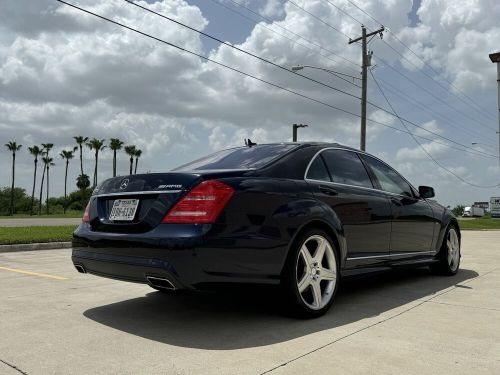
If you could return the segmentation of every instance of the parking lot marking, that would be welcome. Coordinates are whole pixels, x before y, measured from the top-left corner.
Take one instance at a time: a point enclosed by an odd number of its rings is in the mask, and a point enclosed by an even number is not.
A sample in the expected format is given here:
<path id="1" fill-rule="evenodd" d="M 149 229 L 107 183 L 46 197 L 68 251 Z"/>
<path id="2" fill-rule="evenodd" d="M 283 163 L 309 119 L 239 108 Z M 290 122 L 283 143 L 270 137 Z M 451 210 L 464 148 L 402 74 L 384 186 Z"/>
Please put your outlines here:
<path id="1" fill-rule="evenodd" d="M 66 280 L 67 278 L 60 276 L 52 275 L 43 273 L 39 273 L 30 271 L 5 267 L 0 266 L 0 270 L 3 270 L 13 272 L 30 275 L 35 276 L 48 278 L 58 280 Z"/>

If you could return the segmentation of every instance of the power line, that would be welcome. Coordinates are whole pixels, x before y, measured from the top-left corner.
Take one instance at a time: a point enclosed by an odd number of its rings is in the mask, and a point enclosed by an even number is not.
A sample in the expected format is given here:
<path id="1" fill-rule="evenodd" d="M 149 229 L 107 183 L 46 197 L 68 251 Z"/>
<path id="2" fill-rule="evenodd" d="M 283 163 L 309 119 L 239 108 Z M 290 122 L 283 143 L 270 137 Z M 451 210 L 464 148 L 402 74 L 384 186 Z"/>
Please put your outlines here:
<path id="1" fill-rule="evenodd" d="M 324 102 L 279 85 L 232 67 L 203 55 L 189 50 L 139 30 L 101 15 L 62 0 L 55 0 L 73 8 L 81 11 L 131 31 L 147 37 L 189 54 L 223 67 L 232 71 L 243 75 L 279 89 L 293 94 L 308 100 L 331 108 L 336 110 L 356 117 L 360 117 L 359 115 L 344 109 Z M 369 121 L 385 126 L 388 125 L 372 119 L 369 119 Z"/>
<path id="2" fill-rule="evenodd" d="M 308 96 L 263 79 L 242 71 L 198 53 L 189 50 L 159 38 L 136 29 L 111 19 L 88 10 L 62 0 L 56 0 L 59 2 L 78 10 L 119 26 L 128 30 L 139 34 L 184 52 L 223 67 L 234 72 L 238 73 L 281 90 L 295 95 L 310 101 L 350 115 L 356 117 L 360 118 L 360 115 L 347 110 Z M 399 132 L 407 133 L 407 132 L 384 123 L 368 118 L 367 119 L 369 122 L 393 129 Z M 486 157 L 497 157 L 495 156 L 475 150 L 471 152 L 467 150 L 461 150 L 481 156 Z M 430 139 L 416 135 L 414 136 L 425 139 Z M 466 149 L 471 148 L 460 144 L 460 145 Z M 444 144 L 445 146 L 453 148 L 454 147 Z M 438 141 L 430 140 L 436 142 Z"/>
<path id="3" fill-rule="evenodd" d="M 448 83 L 450 87 L 454 88 L 458 92 L 468 99 L 471 103 L 468 103 L 462 98 L 449 90 L 433 77 L 421 69 L 389 44 L 388 42 L 384 41 L 382 42 L 385 44 L 405 60 L 418 69 L 423 74 L 432 80 L 449 94 L 455 97 L 467 105 L 472 107 L 471 104 L 474 104 L 474 110 L 491 120 L 496 120 L 493 115 L 490 115 L 488 110 L 483 107 L 476 102 L 469 96 L 457 87 L 449 80 L 436 70 L 407 45 L 389 28 L 387 28 L 392 37 L 415 56 L 426 66 L 430 69 L 438 76 Z M 379 25 L 384 24 L 376 19 L 369 13 L 363 9 L 351 0 L 346 0 L 352 5 Z M 330 3 L 330 0 L 324 0 L 326 1 Z M 355 19 L 358 23 L 359 20 Z"/>
<path id="4" fill-rule="evenodd" d="M 309 15 L 323 24 L 328 27 L 332 29 L 346 37 L 349 41 L 349 36 L 337 28 L 333 26 L 314 14 L 310 12 L 304 8 L 300 6 L 294 2 L 290 0 L 287 0 L 288 2 L 296 7 Z"/>
<path id="5" fill-rule="evenodd" d="M 363 26 L 363 23 L 351 15 L 346 11 L 345 11 L 341 8 L 333 3 L 329 0 L 324 0 L 332 6 L 336 8 L 336 9 L 350 18 L 362 26 Z"/>
<path id="6" fill-rule="evenodd" d="M 485 186 L 474 184 L 466 180 L 448 168 L 443 165 L 430 154 L 415 136 L 411 133 L 403 120 L 398 116 L 396 111 L 388 99 L 375 77 L 372 71 L 370 69 L 370 73 L 380 92 L 393 112 L 395 113 L 401 123 L 409 133 L 413 139 L 424 152 L 434 163 L 447 172 L 451 174 L 461 181 L 471 186 L 482 188 L 494 188 L 500 186 L 500 184 L 493 185 L 489 186 Z"/>
<path id="7" fill-rule="evenodd" d="M 267 21 L 272 23 L 273 20 L 263 16 L 242 4 L 241 4 L 234 0 L 228 0 L 233 3 L 245 9 L 263 19 Z M 247 16 L 215 0 L 212 0 L 214 3 L 240 15 L 241 16 L 249 19 Z M 311 43 L 314 43 L 309 40 L 305 39 L 301 36 L 286 28 L 278 24 L 275 24 L 285 30 L 294 34 L 300 38 L 305 40 Z M 276 32 L 277 31 L 268 28 L 264 25 L 260 25 L 279 35 L 288 39 L 289 40 L 293 41 L 288 37 Z M 339 8 L 328 0 L 324 0 L 331 4 L 337 8 Z M 320 48 L 322 48 L 319 44 L 315 44 L 317 46 Z M 251 19 L 250 20 L 257 24 L 255 20 Z M 347 82 L 353 85 L 358 86 L 348 81 Z M 353 17 L 351 18 L 355 19 L 358 23 L 361 23 Z M 478 133 L 474 136 L 481 136 Z M 303 45 L 304 47 L 308 48 L 307 46 Z M 340 79 L 341 77 L 336 76 Z M 467 132 L 464 128 L 463 130 Z M 389 111 L 386 112 L 390 113 Z"/>
<path id="8" fill-rule="evenodd" d="M 202 31 L 194 28 L 148 8 L 138 4 L 131 0 L 122 0 L 128 3 L 170 21 L 218 42 L 229 47 L 262 61 L 287 72 L 297 75 L 300 77 L 328 88 L 359 100 L 361 100 L 361 98 L 345 91 L 312 78 L 305 76 L 278 64 L 228 43 L 223 41 L 220 39 Z M 443 136 L 411 121 L 406 119 L 403 119 L 408 123 L 425 131 L 448 141 L 463 147 L 468 147 L 460 143 L 449 138 Z M 368 104 L 392 116 L 396 117 L 394 114 L 382 107 L 372 102 L 367 101 Z"/>
<path id="9" fill-rule="evenodd" d="M 419 100 L 409 95 L 403 91 L 399 89 L 394 85 L 384 80 L 379 77 L 378 81 L 383 83 L 384 86 L 389 86 L 385 88 L 398 95 L 399 100 L 403 100 L 413 105 L 415 105 L 425 112 L 429 112 L 443 120 L 443 122 L 448 124 L 452 127 L 458 127 L 459 124 L 455 123 L 452 119 L 434 110 Z M 490 138 L 481 133 L 475 132 L 465 127 L 459 127 L 458 129 L 470 135 L 481 138 L 490 140 Z"/>
<path id="10" fill-rule="evenodd" d="M 469 106 L 470 106 L 470 103 L 468 103 L 462 98 L 457 95 L 456 95 L 449 91 L 449 89 L 438 81 L 433 77 L 418 66 L 397 50 L 386 41 L 384 39 L 382 42 L 399 56 L 413 66 L 418 69 L 418 71 L 434 81 L 434 83 L 443 89 L 447 94 L 452 95 L 459 99 L 460 101 Z M 488 117 L 485 112 L 481 111 L 478 111 L 475 107 L 474 110 L 475 110 L 481 114 L 489 120 L 492 118 L 488 118 Z M 391 34 L 394 38 L 395 35 L 392 32 Z"/>
<path id="11" fill-rule="evenodd" d="M 250 8 L 234 0 L 227 0 L 238 6 L 245 9 L 251 13 L 281 29 L 301 39 L 314 46 L 319 48 L 320 50 L 325 51 L 334 56 L 354 66 L 359 67 L 357 63 L 329 49 L 325 48 L 319 44 L 314 42 L 295 32 L 279 24 L 274 22 L 273 20 L 258 13 L 254 11 Z M 251 21 L 252 21 L 256 26 L 259 22 L 236 10 L 225 5 L 219 0 L 210 0 L 218 5 Z M 306 45 L 298 42 L 289 37 L 277 32 L 269 27 L 265 25 L 260 24 L 260 26 L 274 33 L 308 49 L 316 53 L 318 52 Z M 318 54 L 328 59 L 338 64 L 338 62 L 334 60 L 329 56 L 321 53 Z M 350 69 L 354 71 L 351 67 Z"/>
<path id="12" fill-rule="evenodd" d="M 495 130 L 487 125 L 483 124 L 472 117 L 458 110 L 450 104 L 448 103 L 438 96 L 437 96 L 427 89 L 421 85 L 416 82 L 405 74 L 401 72 L 397 69 L 391 65 L 385 60 L 376 54 L 376 56 L 379 60 L 383 62 L 384 66 L 392 70 L 410 82 L 415 86 L 424 91 L 434 98 L 436 100 L 452 109 L 452 110 L 457 112 L 473 121 L 479 125 L 491 130 Z"/>
<path id="13" fill-rule="evenodd" d="M 361 98 L 348 92 L 325 83 L 296 72 L 274 62 L 226 42 L 214 36 L 192 27 L 174 19 L 136 3 L 132 0 L 122 0 L 128 3 L 158 16 L 188 29 L 222 44 L 226 46 L 248 55 L 263 62 L 312 82 L 333 90 L 356 99 L 361 100 Z M 376 104 L 370 103 L 373 106 L 378 107 Z M 380 107 L 378 108 L 385 111 L 386 110 Z"/>
<path id="14" fill-rule="evenodd" d="M 452 87 L 459 92 L 478 108 L 482 111 L 479 113 L 487 114 L 491 119 L 495 119 L 493 115 L 489 115 L 489 111 L 480 105 L 464 92 L 458 88 L 450 81 L 440 73 L 438 72 L 407 45 L 397 37 L 398 36 L 389 29 L 389 31 L 394 38 L 402 45 L 407 49 L 423 63 L 437 75 L 445 81 Z"/>
<path id="15" fill-rule="evenodd" d="M 490 127 L 480 122 L 466 114 L 462 112 L 450 104 L 444 101 L 440 98 L 435 95 L 412 80 L 407 76 L 396 69 L 380 58 L 388 67 L 392 69 L 415 85 L 419 88 L 426 92 L 437 100 L 446 105 L 452 109 L 462 114 L 462 115 L 479 124 L 490 129 Z M 421 72 L 436 83 L 448 94 L 452 94 L 466 104 L 469 105 L 468 103 L 463 101 L 463 99 L 452 93 L 445 87 L 431 76 L 424 71 L 422 69 Z M 334 4 L 329 0 L 323 0 L 348 16 L 355 21 L 362 24 L 359 20 L 352 16 L 346 11 L 342 10 L 341 8 Z M 384 43 L 401 57 L 420 70 L 420 67 L 417 66 L 389 44 L 383 40 Z M 379 22 L 372 17 L 353 2 L 348 1 L 353 5 L 374 20 L 377 22 Z M 376 106 L 375 107 L 380 109 L 380 107 Z M 374 103 L 369 103 L 372 105 Z M 463 131 L 467 132 L 466 130 Z"/>
<path id="16" fill-rule="evenodd" d="M 377 26 L 384 25 L 378 21 L 367 12 L 358 6 L 357 4 L 350 0 L 347 0 L 348 2 L 359 10 L 370 18 L 376 23 L 377 23 Z"/>

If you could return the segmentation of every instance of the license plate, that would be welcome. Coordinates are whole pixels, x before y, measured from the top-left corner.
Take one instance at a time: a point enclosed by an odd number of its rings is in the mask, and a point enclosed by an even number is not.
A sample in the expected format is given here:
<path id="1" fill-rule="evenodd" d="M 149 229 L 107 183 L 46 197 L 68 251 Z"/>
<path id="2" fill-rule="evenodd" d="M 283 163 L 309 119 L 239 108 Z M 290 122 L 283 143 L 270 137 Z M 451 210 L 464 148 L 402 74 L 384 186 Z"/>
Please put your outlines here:
<path id="1" fill-rule="evenodd" d="M 118 199 L 114 201 L 113 206 L 111 212 L 109 216 L 109 220 L 118 221 L 131 221 L 134 219 L 139 203 L 139 199 Z"/>

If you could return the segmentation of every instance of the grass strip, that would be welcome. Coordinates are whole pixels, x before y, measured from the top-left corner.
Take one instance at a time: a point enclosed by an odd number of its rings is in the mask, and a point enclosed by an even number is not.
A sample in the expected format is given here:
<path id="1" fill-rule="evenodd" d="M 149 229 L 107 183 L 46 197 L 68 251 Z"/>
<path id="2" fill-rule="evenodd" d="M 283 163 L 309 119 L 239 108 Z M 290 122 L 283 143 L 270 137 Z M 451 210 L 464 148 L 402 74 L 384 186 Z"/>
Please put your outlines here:
<path id="1" fill-rule="evenodd" d="M 500 230 L 500 219 L 482 218 L 474 218 L 472 219 L 458 219 L 459 221 L 460 228 L 464 230 L 468 230 L 495 229 Z"/>
<path id="2" fill-rule="evenodd" d="M 56 242 L 62 242 L 71 241 L 72 234 L 77 227 L 76 225 L 69 225 L 67 226 L 51 226 L 45 227 L 41 226 L 19 227 L 0 227 L 0 245 L 21 244 L 37 243 Z"/>
<path id="3" fill-rule="evenodd" d="M 28 218 L 36 219 L 39 218 L 80 218 L 83 216 L 83 212 L 79 211 L 69 211 L 65 214 L 62 213 L 58 214 L 53 214 L 45 215 L 47 214 L 29 216 L 31 215 L 27 214 L 16 214 L 13 216 L 0 216 L 0 220 L 3 219 L 7 219 Z"/>

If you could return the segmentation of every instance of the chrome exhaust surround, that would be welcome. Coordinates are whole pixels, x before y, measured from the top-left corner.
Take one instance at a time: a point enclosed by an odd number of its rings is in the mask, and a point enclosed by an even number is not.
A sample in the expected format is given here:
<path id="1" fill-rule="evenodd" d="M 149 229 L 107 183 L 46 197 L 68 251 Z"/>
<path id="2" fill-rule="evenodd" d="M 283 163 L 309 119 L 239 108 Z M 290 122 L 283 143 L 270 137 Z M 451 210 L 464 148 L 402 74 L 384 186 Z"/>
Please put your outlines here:
<path id="1" fill-rule="evenodd" d="M 162 289 L 171 290 L 175 290 L 177 289 L 171 281 L 165 278 L 158 277 L 152 276 L 146 276 L 146 278 L 151 286 Z"/>

